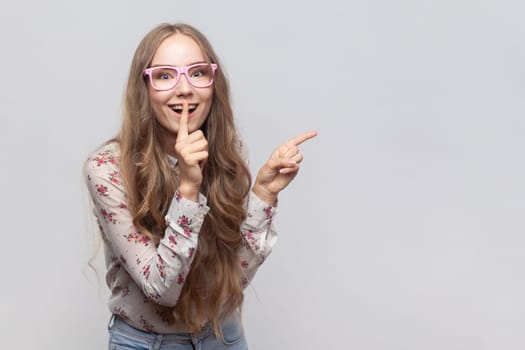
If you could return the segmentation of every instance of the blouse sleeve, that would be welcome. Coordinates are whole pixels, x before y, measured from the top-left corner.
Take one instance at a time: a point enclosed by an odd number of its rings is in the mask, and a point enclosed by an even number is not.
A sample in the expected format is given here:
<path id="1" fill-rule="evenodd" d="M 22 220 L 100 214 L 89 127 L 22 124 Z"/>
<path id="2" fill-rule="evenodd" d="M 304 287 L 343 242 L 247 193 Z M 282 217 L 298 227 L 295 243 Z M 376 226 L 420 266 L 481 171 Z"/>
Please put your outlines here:
<path id="1" fill-rule="evenodd" d="M 270 253 L 277 240 L 277 234 L 272 221 L 276 213 L 276 207 L 270 206 L 260 199 L 252 192 L 250 192 L 247 205 L 247 216 L 241 227 L 241 233 L 244 239 L 239 252 L 241 267 L 243 274 L 243 287 L 246 288 L 254 276 L 259 266 L 263 263 Z"/>
<path id="2" fill-rule="evenodd" d="M 176 192 L 166 216 L 167 227 L 160 241 L 157 245 L 138 230 L 132 223 L 132 216 L 127 207 L 127 197 L 116 161 L 109 152 L 96 153 L 85 162 L 84 172 L 87 186 L 94 205 L 94 213 L 101 229 L 104 240 L 113 252 L 115 257 L 126 270 L 145 295 L 157 303 L 166 306 L 175 306 L 191 266 L 197 246 L 199 233 L 205 216 L 209 209 L 206 204 L 206 199 L 201 193 L 198 203 L 184 199 Z"/>

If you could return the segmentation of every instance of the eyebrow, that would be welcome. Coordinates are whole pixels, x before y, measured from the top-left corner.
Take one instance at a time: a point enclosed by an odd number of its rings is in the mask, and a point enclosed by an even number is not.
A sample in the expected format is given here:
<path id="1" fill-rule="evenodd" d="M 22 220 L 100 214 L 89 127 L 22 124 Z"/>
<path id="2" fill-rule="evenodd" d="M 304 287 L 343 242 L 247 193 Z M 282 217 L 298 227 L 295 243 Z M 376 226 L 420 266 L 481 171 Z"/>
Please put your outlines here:
<path id="1" fill-rule="evenodd" d="M 181 66 L 175 66 L 168 64 L 154 64 L 156 65 L 151 65 L 150 68 L 165 66 L 172 67 L 183 67 Z M 191 63 L 185 66 L 189 66 L 197 64 L 204 63 L 208 64 L 212 62 L 202 61 L 198 61 Z"/>

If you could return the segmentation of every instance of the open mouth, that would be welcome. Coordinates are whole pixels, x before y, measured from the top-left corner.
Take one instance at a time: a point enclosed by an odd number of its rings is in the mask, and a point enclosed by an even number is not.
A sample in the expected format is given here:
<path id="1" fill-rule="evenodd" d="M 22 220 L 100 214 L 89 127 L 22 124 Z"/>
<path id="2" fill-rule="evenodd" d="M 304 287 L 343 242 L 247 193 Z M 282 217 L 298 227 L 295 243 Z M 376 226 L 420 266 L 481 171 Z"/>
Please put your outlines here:
<path id="1" fill-rule="evenodd" d="M 176 104 L 174 105 L 169 105 L 169 106 L 174 112 L 179 114 L 182 113 L 183 109 L 183 105 L 181 104 Z M 192 113 L 196 109 L 198 105 L 196 104 L 189 104 L 189 113 Z"/>

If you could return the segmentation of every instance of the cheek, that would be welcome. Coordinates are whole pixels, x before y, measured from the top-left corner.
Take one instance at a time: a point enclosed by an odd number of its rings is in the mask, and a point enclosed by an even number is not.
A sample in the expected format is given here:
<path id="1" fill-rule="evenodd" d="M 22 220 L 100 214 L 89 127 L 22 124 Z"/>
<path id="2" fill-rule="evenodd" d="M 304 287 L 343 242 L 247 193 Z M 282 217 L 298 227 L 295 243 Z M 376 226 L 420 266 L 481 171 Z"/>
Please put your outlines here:
<path id="1" fill-rule="evenodd" d="M 201 99 L 204 103 L 205 102 L 207 108 L 206 112 L 206 116 L 209 112 L 213 101 L 213 90 L 210 91 L 205 93 L 201 95 Z"/>
<path id="2" fill-rule="evenodd" d="M 159 108 L 168 101 L 169 97 L 166 93 L 162 92 L 154 91 L 149 90 L 149 99 L 150 103 L 154 109 Z"/>

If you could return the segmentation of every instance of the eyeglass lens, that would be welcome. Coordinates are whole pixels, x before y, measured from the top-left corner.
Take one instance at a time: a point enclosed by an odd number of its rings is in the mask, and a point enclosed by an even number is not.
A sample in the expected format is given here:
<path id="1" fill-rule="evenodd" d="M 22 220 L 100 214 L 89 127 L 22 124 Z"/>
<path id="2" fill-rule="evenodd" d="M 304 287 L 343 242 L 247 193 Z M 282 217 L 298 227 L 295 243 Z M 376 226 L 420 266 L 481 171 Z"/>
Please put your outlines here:
<path id="1" fill-rule="evenodd" d="M 179 79 L 177 69 L 166 67 L 159 67 L 153 69 L 151 73 L 151 80 L 154 88 L 163 90 L 173 88 Z M 210 85 L 213 79 L 213 71 L 210 65 L 205 63 L 188 67 L 187 73 L 187 77 L 192 85 L 196 87 L 205 87 Z"/>

